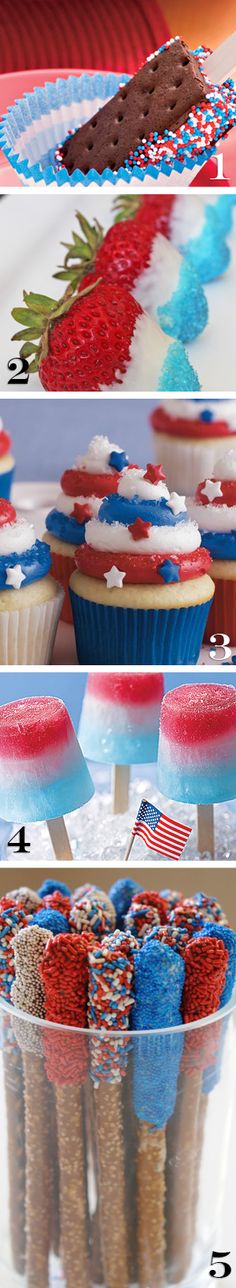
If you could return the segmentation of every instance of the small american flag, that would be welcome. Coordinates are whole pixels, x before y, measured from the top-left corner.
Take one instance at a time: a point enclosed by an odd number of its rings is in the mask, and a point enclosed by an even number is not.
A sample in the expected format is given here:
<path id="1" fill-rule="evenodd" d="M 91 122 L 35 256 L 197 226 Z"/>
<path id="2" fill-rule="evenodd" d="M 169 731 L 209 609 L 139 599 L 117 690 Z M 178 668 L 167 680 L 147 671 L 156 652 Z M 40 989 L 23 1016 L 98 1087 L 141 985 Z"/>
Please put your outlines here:
<path id="1" fill-rule="evenodd" d="M 132 835 L 140 835 L 147 847 L 175 860 L 179 858 L 191 833 L 192 829 L 168 817 L 159 809 L 145 799 L 141 802 L 135 822 L 132 829 Z"/>

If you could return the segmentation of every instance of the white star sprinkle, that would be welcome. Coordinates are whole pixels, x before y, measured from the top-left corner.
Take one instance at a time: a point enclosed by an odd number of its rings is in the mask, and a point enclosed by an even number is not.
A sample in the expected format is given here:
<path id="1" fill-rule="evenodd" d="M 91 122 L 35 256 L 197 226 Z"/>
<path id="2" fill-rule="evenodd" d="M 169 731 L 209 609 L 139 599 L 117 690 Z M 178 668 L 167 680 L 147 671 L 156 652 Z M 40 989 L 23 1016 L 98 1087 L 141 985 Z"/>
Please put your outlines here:
<path id="1" fill-rule="evenodd" d="M 206 479 L 205 487 L 201 489 L 202 495 L 206 495 L 210 503 L 212 501 L 217 497 L 222 496 L 222 490 L 220 481 L 210 480 L 212 479 Z"/>
<path id="2" fill-rule="evenodd" d="M 107 573 L 103 574 L 107 584 L 107 589 L 116 588 L 123 588 L 123 580 L 126 575 L 126 573 L 120 570 L 114 565 Z"/>
<path id="3" fill-rule="evenodd" d="M 176 492 L 172 492 L 168 503 L 174 515 L 177 515 L 182 512 L 186 510 L 185 496 L 181 496 Z"/>
<path id="4" fill-rule="evenodd" d="M 9 567 L 7 571 L 6 578 L 6 585 L 18 590 L 21 586 L 22 583 L 25 579 L 25 575 L 23 572 L 20 564 L 16 564 L 15 566 L 11 568 Z"/>

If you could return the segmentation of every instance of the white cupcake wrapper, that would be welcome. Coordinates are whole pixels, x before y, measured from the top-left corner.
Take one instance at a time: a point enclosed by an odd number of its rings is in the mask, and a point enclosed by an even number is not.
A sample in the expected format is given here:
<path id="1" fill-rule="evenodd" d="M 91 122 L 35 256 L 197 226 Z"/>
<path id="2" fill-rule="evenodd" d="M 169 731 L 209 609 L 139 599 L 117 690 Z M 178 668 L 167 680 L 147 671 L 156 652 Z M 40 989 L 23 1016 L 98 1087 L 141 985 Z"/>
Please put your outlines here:
<path id="1" fill-rule="evenodd" d="M 54 83 L 47 82 L 43 87 L 26 94 L 11 107 L 3 118 L 0 128 L 0 146 L 24 184 L 45 187 L 70 188 L 78 190 L 89 187 L 93 190 L 101 186 L 105 191 L 115 186 L 123 190 L 128 186 L 137 188 L 137 182 L 150 187 L 154 179 L 159 186 L 189 185 L 207 160 L 216 150 L 215 145 L 201 153 L 201 162 L 196 164 L 196 160 L 186 156 L 184 164 L 173 159 L 171 166 L 164 161 L 157 166 L 149 164 L 144 171 L 137 166 L 129 173 L 123 166 L 115 173 L 107 167 L 100 175 L 92 168 L 86 176 L 78 169 L 70 177 L 64 167 L 57 171 L 54 156 L 56 148 L 62 144 L 69 133 L 85 122 L 118 91 L 121 81 L 124 85 L 130 79 L 126 74 L 98 73 L 91 75 L 84 73 L 78 78 L 72 75 L 65 79 L 60 78 Z"/>
<path id="2" fill-rule="evenodd" d="M 58 623 L 61 611 L 64 596 L 64 592 L 59 588 L 56 597 L 44 603 L 42 602 L 20 609 L 0 613 L 0 665 L 28 665 L 41 664 L 46 665 L 50 662 Z"/>
<path id="3" fill-rule="evenodd" d="M 169 491 L 175 490 L 188 496 L 194 494 L 199 482 L 207 478 L 211 478 L 213 469 L 221 456 L 228 451 L 232 444 L 230 435 L 222 439 L 212 437 L 207 440 L 207 446 L 204 439 L 191 439 L 191 419 L 189 425 L 189 438 L 184 439 L 174 435 L 169 435 L 161 430 L 159 434 L 155 430 L 152 434 L 154 459 L 158 462 L 161 460 L 168 479 Z M 236 435 L 232 435 L 233 447 L 236 443 Z"/>

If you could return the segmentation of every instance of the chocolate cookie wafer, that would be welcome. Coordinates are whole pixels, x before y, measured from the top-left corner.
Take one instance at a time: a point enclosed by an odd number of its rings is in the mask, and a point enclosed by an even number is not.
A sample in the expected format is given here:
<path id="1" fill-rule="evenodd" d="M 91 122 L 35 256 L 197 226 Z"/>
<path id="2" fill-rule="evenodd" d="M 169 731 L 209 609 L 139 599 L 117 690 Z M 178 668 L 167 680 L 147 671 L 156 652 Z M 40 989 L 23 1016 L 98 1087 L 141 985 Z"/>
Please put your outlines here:
<path id="1" fill-rule="evenodd" d="M 70 175 L 77 168 L 85 174 L 92 168 L 101 173 L 108 167 L 113 170 L 118 170 L 132 151 L 136 149 L 144 137 L 148 138 L 153 131 L 162 136 L 166 129 L 175 129 L 185 122 L 192 107 L 200 102 L 206 95 L 206 82 L 201 72 L 197 61 L 180 37 L 173 38 L 160 50 L 152 54 L 143 66 L 129 82 L 121 86 L 115 96 L 107 103 L 87 122 L 83 125 L 65 142 L 60 150 L 62 161 Z"/>

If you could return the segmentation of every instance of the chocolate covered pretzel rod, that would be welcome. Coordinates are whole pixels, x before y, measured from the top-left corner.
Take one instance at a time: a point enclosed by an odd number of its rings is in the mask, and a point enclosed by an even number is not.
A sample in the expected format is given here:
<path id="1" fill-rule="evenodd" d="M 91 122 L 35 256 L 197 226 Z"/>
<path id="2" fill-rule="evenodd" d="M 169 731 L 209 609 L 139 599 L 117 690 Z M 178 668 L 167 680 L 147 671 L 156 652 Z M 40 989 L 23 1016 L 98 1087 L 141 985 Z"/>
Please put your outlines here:
<path id="1" fill-rule="evenodd" d="M 125 1158 L 121 1080 L 126 1073 L 127 1055 L 127 1038 L 111 1037 L 112 1029 L 127 1030 L 132 1003 L 133 955 L 137 944 L 130 935 L 117 931 L 97 944 L 89 954 L 89 1002 L 88 1015 L 90 1028 L 110 1030 L 109 1035 L 104 1034 L 92 1038 L 91 1055 L 91 1070 L 94 1087 L 100 1197 L 102 1247 L 104 1264 L 106 1288 L 128 1288 L 129 1281 L 125 1178 Z M 116 1199 L 114 1221 L 114 1194 Z"/>
<path id="2" fill-rule="evenodd" d="M 79 1268 L 79 1278 L 80 1288 L 90 1288 L 90 1276 L 88 1242 L 88 1210 L 83 1125 L 82 1087 L 86 1080 L 88 1069 L 88 1041 L 84 1033 L 63 1033 L 63 1028 L 61 1033 L 47 1031 L 44 1041 L 47 1074 L 50 1081 L 54 1082 L 56 1098 L 60 1181 L 60 1221 L 63 1264 L 66 1284 L 66 1288 L 75 1288 L 75 1267 Z M 40 971 L 44 992 L 46 1020 L 53 1023 L 85 1029 L 87 1024 L 88 952 L 91 936 L 82 934 L 60 934 L 48 943 L 40 967 Z"/>
<path id="3" fill-rule="evenodd" d="M 38 1026 L 15 1017 L 14 1022 L 15 1032 L 23 1053 L 25 1104 L 26 1174 L 26 1266 L 27 1288 L 47 1288 L 49 1282 L 48 1275 L 48 1268 L 51 1234 L 52 1193 L 52 1175 L 49 1151 L 49 1137 L 50 1123 L 48 1087 L 42 1056 L 42 1041 Z M 11 991 L 11 1000 L 15 1006 L 33 1016 L 43 1019 L 45 1014 L 43 993 L 39 973 L 39 964 L 51 933 L 37 926 L 30 925 L 18 932 L 14 941 L 15 979 Z"/>
<path id="4" fill-rule="evenodd" d="M 157 1283 L 159 1288 L 165 1284 L 165 1262 L 166 1246 L 165 1223 L 165 1187 L 166 1125 L 174 1109 L 179 1068 L 183 1046 L 183 1037 L 181 1033 L 160 1035 L 148 1032 L 146 1038 L 143 1033 L 134 1043 L 134 1108 L 139 1122 L 138 1136 L 137 1191 L 139 1279 L 140 1288 L 148 1288 Z M 181 1002 L 185 972 L 183 960 L 166 945 L 155 939 L 155 929 L 143 944 L 135 959 L 135 1003 L 133 1013 L 133 1028 L 139 1030 L 171 1027 L 181 1023 Z"/>

